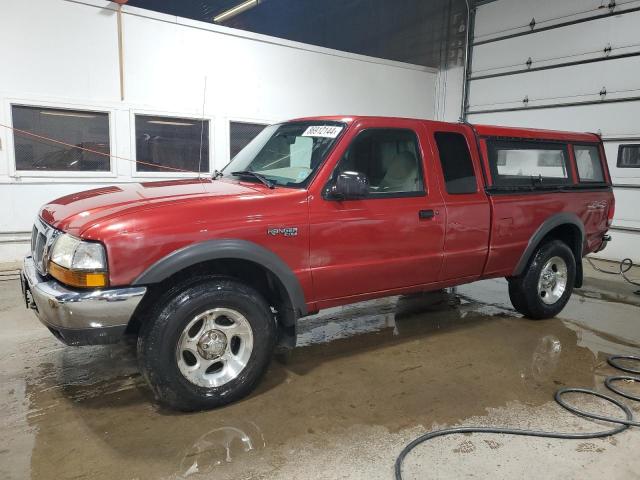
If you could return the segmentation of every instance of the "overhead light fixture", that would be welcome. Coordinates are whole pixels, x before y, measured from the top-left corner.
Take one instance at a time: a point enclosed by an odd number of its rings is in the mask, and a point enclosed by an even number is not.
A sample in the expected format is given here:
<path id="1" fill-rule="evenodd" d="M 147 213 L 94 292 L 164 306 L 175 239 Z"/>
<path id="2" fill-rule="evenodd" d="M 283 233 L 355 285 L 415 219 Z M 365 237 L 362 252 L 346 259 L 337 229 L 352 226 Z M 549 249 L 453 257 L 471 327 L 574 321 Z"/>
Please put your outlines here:
<path id="1" fill-rule="evenodd" d="M 230 19 L 260 4 L 262 0 L 248 0 L 214 17 L 213 21 L 216 23 L 220 23 Z"/>
<path id="2" fill-rule="evenodd" d="M 43 115 L 58 116 L 74 117 L 83 118 L 95 118 L 95 115 L 79 113 L 70 112 L 54 111 L 46 111 L 44 110 L 39 113 Z"/>
<path id="3" fill-rule="evenodd" d="M 167 125 L 178 126 L 193 126 L 194 124 L 195 123 L 181 122 L 174 121 L 156 120 L 151 120 L 146 123 L 155 124 Z"/>

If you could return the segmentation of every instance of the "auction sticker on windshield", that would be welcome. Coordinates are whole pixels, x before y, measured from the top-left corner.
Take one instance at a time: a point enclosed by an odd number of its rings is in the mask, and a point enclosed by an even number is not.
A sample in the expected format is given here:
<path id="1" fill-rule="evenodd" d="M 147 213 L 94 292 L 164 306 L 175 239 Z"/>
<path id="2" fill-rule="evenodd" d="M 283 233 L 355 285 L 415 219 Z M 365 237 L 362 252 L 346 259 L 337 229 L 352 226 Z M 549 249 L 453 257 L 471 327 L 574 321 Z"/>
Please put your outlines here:
<path id="1" fill-rule="evenodd" d="M 317 126 L 309 126 L 302 135 L 304 137 L 317 137 L 332 138 L 336 138 L 341 131 L 343 127 L 342 126 L 321 125 Z"/>

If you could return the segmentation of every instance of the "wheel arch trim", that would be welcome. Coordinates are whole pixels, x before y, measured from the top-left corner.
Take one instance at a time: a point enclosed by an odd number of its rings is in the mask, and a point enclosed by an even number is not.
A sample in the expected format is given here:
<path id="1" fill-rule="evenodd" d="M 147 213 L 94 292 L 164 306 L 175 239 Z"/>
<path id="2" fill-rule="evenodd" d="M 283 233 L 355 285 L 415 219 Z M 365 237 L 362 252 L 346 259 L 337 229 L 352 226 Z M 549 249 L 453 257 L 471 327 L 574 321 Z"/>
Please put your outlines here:
<path id="1" fill-rule="evenodd" d="M 253 262 L 273 274 L 284 286 L 296 316 L 303 316 L 307 314 L 307 310 L 303 290 L 298 279 L 295 274 L 283 260 L 273 252 L 255 243 L 246 240 L 226 239 L 206 241 L 192 244 L 174 251 L 156 262 L 148 268 L 133 281 L 131 285 L 140 286 L 158 283 L 183 270 L 197 264 L 213 260 L 241 260 Z"/>
<path id="2" fill-rule="evenodd" d="M 585 245 L 585 229 L 583 223 L 577 215 L 569 212 L 561 212 L 550 217 L 541 224 L 531 237 L 513 272 L 513 276 L 521 275 L 543 240 L 551 231 L 558 227 L 565 225 L 571 225 L 578 228 L 580 235 L 579 255 L 576 259 L 576 286 L 579 287 L 582 283 L 582 269 L 581 267 L 582 255 Z"/>

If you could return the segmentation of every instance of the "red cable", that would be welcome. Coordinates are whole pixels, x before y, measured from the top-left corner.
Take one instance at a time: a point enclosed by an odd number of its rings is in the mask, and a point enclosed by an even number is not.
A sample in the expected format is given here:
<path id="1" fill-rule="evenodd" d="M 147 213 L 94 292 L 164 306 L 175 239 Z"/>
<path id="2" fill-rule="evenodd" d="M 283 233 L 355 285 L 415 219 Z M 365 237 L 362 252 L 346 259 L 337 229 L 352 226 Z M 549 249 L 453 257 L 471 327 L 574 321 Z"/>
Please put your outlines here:
<path id="1" fill-rule="evenodd" d="M 198 172 L 172 167 L 155 164 L 138 160 L 134 160 L 127 158 L 102 152 L 71 144 L 23 130 L 6 125 L 0 123 L 0 126 L 19 133 L 46 141 L 81 150 L 95 154 L 112 158 L 118 159 L 149 166 L 159 168 L 186 173 L 193 173 L 198 175 L 202 172 Z"/>

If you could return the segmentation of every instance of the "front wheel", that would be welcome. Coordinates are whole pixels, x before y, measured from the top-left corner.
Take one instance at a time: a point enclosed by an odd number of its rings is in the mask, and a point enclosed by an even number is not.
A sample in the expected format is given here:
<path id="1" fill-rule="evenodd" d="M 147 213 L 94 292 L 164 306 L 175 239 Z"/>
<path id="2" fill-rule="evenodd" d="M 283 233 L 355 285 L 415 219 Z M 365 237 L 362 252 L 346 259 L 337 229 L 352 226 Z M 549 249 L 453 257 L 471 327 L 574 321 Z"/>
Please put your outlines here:
<path id="1" fill-rule="evenodd" d="M 275 345 L 276 327 L 274 316 L 264 298 L 255 290 L 233 279 L 221 277 L 214 277 L 167 293 L 164 300 L 143 326 L 138 339 L 138 356 L 142 372 L 160 403 L 171 408 L 187 411 L 214 408 L 237 400 L 251 392 L 268 366 Z"/>
<path id="2" fill-rule="evenodd" d="M 575 283 L 576 267 L 576 261 L 572 251 L 563 241 L 555 240 L 545 243 L 539 248 L 525 273 L 518 277 L 508 278 L 510 299 L 515 309 L 526 317 L 533 319 L 544 319 L 556 316 L 566 305 L 571 295 Z"/>

